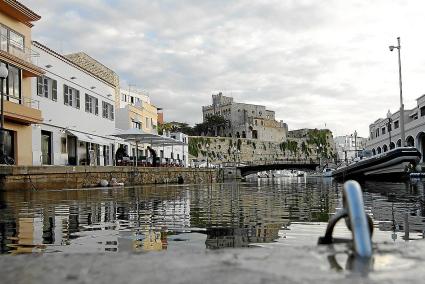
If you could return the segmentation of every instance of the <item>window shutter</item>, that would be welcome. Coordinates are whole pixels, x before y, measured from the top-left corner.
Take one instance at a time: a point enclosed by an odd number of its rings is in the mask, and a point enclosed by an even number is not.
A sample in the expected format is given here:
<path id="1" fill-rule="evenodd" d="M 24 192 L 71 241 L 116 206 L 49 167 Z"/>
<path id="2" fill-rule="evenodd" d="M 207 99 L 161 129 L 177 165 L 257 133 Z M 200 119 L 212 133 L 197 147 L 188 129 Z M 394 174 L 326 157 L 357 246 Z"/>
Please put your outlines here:
<path id="1" fill-rule="evenodd" d="M 52 99 L 53 101 L 57 101 L 57 82 L 56 80 L 52 80 Z"/>
<path id="2" fill-rule="evenodd" d="M 114 110 L 113 105 L 110 105 L 110 109 L 111 115 L 110 119 L 113 120 L 114 120 Z"/>
<path id="3" fill-rule="evenodd" d="M 37 94 L 38 96 L 42 96 L 43 94 L 43 79 L 40 75 L 40 77 L 37 77 Z"/>
<path id="4" fill-rule="evenodd" d="M 89 107 L 89 95 L 87 94 L 85 94 L 85 110 L 86 112 L 90 112 Z"/>
<path id="5" fill-rule="evenodd" d="M 45 77 L 43 79 L 44 84 L 43 82 L 44 88 L 44 96 L 45 98 L 49 98 L 49 78 Z"/>
<path id="6" fill-rule="evenodd" d="M 80 94 L 78 90 L 76 90 L 76 108 L 79 109 L 80 109 Z"/>
<path id="7" fill-rule="evenodd" d="M 69 105 L 68 89 L 68 86 L 66 85 L 64 85 L 64 103 L 65 105 Z"/>
<path id="8" fill-rule="evenodd" d="M 95 114 L 98 115 L 98 100 L 96 97 L 95 102 Z"/>

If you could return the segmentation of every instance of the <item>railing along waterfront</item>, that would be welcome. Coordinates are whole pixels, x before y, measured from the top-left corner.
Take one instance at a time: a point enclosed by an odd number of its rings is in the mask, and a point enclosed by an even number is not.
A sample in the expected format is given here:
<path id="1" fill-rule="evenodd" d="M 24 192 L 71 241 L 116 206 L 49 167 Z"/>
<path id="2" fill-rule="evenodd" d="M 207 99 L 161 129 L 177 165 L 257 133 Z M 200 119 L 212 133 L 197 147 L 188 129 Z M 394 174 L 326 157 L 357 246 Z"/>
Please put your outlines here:
<path id="1" fill-rule="evenodd" d="M 41 55 L 30 48 L 26 47 L 19 47 L 21 44 L 15 41 L 4 35 L 0 35 L 0 50 L 8 53 L 26 62 L 36 65 L 38 65 L 38 59 Z"/>

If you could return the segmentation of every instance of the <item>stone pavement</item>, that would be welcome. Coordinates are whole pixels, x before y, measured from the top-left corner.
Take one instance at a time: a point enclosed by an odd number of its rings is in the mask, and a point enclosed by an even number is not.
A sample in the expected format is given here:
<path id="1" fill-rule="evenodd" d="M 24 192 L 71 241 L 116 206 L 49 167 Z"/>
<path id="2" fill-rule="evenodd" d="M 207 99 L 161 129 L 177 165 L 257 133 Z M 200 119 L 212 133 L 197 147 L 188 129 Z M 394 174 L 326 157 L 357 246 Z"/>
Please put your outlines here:
<path id="1" fill-rule="evenodd" d="M 374 258 L 368 262 L 349 257 L 349 249 L 347 245 L 298 247 L 276 246 L 265 246 L 248 249 L 225 249 L 221 250 L 177 249 L 172 251 L 137 254 L 124 253 L 106 254 L 51 254 L 11 256 L 7 255 L 0 256 L 0 283 L 32 284 L 45 283 L 201 283 L 357 283 L 422 283 L 425 275 L 423 267 L 425 260 L 425 241 L 417 241 L 406 244 L 381 244 L 375 250 Z"/>

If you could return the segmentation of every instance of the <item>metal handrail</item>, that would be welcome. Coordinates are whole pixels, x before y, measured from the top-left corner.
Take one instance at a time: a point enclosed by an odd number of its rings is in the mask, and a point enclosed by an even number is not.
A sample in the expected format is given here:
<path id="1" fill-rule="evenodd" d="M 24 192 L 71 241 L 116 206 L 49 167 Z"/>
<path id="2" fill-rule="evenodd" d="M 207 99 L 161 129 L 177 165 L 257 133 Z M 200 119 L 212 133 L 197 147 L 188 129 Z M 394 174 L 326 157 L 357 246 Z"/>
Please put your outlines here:
<path id="1" fill-rule="evenodd" d="M 19 101 L 20 102 L 16 104 L 19 104 L 24 105 L 30 108 L 38 109 L 39 111 L 40 107 L 40 101 L 31 98 L 23 97 L 19 98 L 17 97 L 4 94 L 3 95 L 5 99 L 7 99 L 6 98 Z"/>
<path id="2" fill-rule="evenodd" d="M 329 244 L 342 241 L 339 239 L 334 239 L 332 236 L 333 230 L 336 224 L 340 219 L 345 218 L 346 224 L 352 233 L 353 242 L 355 251 L 358 256 L 367 258 L 372 256 L 372 244 L 371 239 L 373 231 L 373 224 L 371 218 L 365 213 L 362 192 L 360 185 L 355 181 L 350 180 L 344 184 L 343 197 L 343 208 L 334 215 L 329 222 L 326 231 L 325 236 L 319 238 L 319 244 Z"/>

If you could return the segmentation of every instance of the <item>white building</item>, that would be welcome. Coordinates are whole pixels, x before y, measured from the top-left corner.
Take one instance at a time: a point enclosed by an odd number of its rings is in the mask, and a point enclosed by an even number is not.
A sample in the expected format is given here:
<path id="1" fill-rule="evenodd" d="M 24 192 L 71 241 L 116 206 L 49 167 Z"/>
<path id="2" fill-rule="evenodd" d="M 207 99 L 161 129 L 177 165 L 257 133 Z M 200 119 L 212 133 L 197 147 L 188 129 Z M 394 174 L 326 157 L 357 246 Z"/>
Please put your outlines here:
<path id="1" fill-rule="evenodd" d="M 107 81 L 80 67 L 64 56 L 37 42 L 33 42 L 34 50 L 40 54 L 37 65 L 45 71 L 45 75 L 32 81 L 32 97 L 40 102 L 40 108 L 43 114 L 43 123 L 33 127 L 33 165 L 39 165 L 113 165 L 113 154 L 116 149 L 115 139 L 109 135 L 115 133 L 115 86 Z"/>
<path id="2" fill-rule="evenodd" d="M 378 119 L 369 126 L 369 132 L 370 136 L 367 142 L 367 149 L 371 150 L 373 154 L 379 154 L 395 148 L 402 146 L 400 130 L 400 112 L 398 111 L 392 115 L 389 111 L 387 117 Z M 425 95 L 423 95 L 417 99 L 417 105 L 412 109 L 404 111 L 405 137 L 406 140 L 404 144 L 407 146 L 414 146 L 421 152 L 422 156 L 421 162 L 425 162 Z"/>
<path id="3" fill-rule="evenodd" d="M 177 133 L 167 133 L 162 136 L 171 138 L 183 143 L 182 145 L 165 146 L 161 147 L 162 146 L 155 147 L 158 151 L 162 161 L 162 163 L 169 163 L 186 167 L 189 165 L 188 154 L 188 135 L 183 133 L 179 132 Z"/>
<path id="4" fill-rule="evenodd" d="M 359 137 L 354 138 L 354 135 L 346 135 L 344 136 L 338 136 L 334 138 L 334 140 L 338 156 L 338 160 L 343 161 L 349 161 L 353 160 L 356 156 L 356 151 L 360 151 L 364 149 L 365 149 L 366 145 L 367 138 Z"/>

